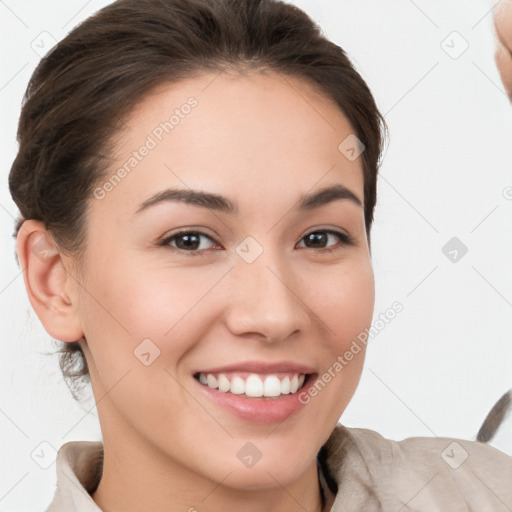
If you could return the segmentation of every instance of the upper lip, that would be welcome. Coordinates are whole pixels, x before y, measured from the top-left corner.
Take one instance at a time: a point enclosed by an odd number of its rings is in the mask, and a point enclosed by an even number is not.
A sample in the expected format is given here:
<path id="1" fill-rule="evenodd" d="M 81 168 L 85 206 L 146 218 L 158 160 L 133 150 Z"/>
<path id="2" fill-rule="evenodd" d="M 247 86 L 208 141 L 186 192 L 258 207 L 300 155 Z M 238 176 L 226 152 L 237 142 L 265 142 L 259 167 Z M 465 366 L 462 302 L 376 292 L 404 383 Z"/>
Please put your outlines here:
<path id="1" fill-rule="evenodd" d="M 192 373 L 204 373 L 206 374 L 211 373 L 234 372 L 238 371 L 243 372 L 248 372 L 264 374 L 270 374 L 280 372 L 293 372 L 301 374 L 308 374 L 315 373 L 315 369 L 309 366 L 289 361 L 268 362 L 256 361 L 245 361 L 207 369 L 197 370 Z"/>

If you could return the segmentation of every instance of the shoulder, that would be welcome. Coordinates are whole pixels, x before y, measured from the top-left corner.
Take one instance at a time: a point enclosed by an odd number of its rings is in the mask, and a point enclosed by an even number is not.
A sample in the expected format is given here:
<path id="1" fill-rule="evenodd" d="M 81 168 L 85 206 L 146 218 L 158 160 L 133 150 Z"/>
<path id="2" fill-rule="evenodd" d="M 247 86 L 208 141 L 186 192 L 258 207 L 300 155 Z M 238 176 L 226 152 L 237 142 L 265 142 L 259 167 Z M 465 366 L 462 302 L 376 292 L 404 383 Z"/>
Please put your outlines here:
<path id="1" fill-rule="evenodd" d="M 339 493 L 350 495 L 350 489 L 357 489 L 358 502 L 354 501 L 353 506 L 373 506 L 395 507 L 408 505 L 410 510 L 426 511 L 445 510 L 479 510 L 512 510 L 512 457 L 488 445 L 479 442 L 443 437 L 415 437 L 397 441 L 385 438 L 375 431 L 359 428 L 349 428 L 338 424 L 322 449 L 329 473 L 336 482 Z M 348 501 L 344 498 L 345 507 Z"/>
<path id="2" fill-rule="evenodd" d="M 58 452 L 56 462 L 56 472 L 57 480 L 55 492 L 52 501 L 45 511 L 50 512 L 78 510 L 84 512 L 99 512 L 100 510 L 92 499 L 91 494 L 96 488 L 101 477 L 104 456 L 103 443 L 99 441 L 71 441 L 62 445 Z"/>

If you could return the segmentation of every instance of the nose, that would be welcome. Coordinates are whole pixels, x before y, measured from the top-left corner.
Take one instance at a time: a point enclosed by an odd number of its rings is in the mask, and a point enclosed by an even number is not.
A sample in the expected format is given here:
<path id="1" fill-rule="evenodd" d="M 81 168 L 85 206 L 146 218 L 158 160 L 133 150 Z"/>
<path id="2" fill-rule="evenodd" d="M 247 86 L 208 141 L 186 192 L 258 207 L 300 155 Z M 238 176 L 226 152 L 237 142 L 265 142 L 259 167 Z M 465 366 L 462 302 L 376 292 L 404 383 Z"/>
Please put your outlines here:
<path id="1" fill-rule="evenodd" d="M 235 267 L 230 273 L 230 278 L 228 283 L 230 300 L 226 322 L 229 329 L 234 335 L 248 337 L 258 337 L 263 338 L 268 342 L 276 342 L 283 341 L 297 332 L 305 331 L 311 319 L 311 311 L 307 304 L 307 298 L 305 294 L 307 287 L 294 270 L 290 262 L 284 261 L 285 256 L 274 256 L 266 249 L 254 262 L 248 263 L 241 258 L 236 261 Z"/>

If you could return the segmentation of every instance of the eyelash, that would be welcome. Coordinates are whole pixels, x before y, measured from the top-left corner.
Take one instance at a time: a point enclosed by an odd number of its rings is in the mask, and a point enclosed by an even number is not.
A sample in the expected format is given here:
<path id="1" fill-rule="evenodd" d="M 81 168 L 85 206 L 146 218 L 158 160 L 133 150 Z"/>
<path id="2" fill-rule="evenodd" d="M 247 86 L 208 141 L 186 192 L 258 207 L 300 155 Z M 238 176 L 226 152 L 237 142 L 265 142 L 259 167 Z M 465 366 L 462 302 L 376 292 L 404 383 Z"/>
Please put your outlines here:
<path id="1" fill-rule="evenodd" d="M 214 244 L 219 245 L 212 237 L 200 231 L 192 230 L 184 230 L 176 233 L 159 241 L 157 245 L 166 247 L 179 252 L 184 253 L 188 256 L 201 256 L 205 250 L 186 250 L 171 246 L 168 244 L 173 240 L 183 235 L 192 234 L 203 236 L 211 240 Z M 314 233 L 328 233 L 337 236 L 341 243 L 338 247 L 321 248 L 316 250 L 317 252 L 326 253 L 330 253 L 334 251 L 339 250 L 348 245 L 354 245 L 354 239 L 349 235 L 339 231 L 327 229 L 318 229 L 308 233 L 301 238 L 301 241 L 308 236 Z M 315 249 L 311 248 L 305 247 L 305 249 Z"/>

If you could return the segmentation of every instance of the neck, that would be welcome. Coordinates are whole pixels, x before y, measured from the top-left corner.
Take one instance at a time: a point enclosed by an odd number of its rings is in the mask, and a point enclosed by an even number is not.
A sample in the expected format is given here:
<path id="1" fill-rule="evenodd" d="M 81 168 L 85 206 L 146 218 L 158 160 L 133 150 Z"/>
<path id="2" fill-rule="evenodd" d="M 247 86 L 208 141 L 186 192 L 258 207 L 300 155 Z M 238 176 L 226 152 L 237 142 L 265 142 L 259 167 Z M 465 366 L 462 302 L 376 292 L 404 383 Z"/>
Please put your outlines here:
<path id="1" fill-rule="evenodd" d="M 127 432 L 117 424 L 115 433 L 102 427 L 104 452 L 103 470 L 100 482 L 92 497 L 95 502 L 102 510 L 109 511 L 138 512 L 145 509 L 154 512 L 234 512 L 322 512 L 322 501 L 316 459 L 311 461 L 306 470 L 294 481 L 285 486 L 279 483 L 277 475 L 269 475 L 268 484 L 265 488 L 248 490 L 230 485 L 230 472 L 219 474 L 217 479 L 213 480 L 172 459 L 133 432 Z"/>
<path id="2" fill-rule="evenodd" d="M 124 448 L 122 453 L 106 449 L 105 454 L 102 478 L 92 498 L 101 509 L 107 511 L 123 510 L 123 512 L 134 512 L 142 510 L 150 510 L 154 512 L 214 512 L 221 510 L 228 512 L 322 512 L 322 501 L 315 461 L 295 482 L 284 487 L 274 480 L 268 488 L 260 490 L 237 489 L 229 486 L 229 475 L 219 475 L 219 481 L 204 478 L 170 462 L 164 472 L 162 466 L 139 456 Z"/>

